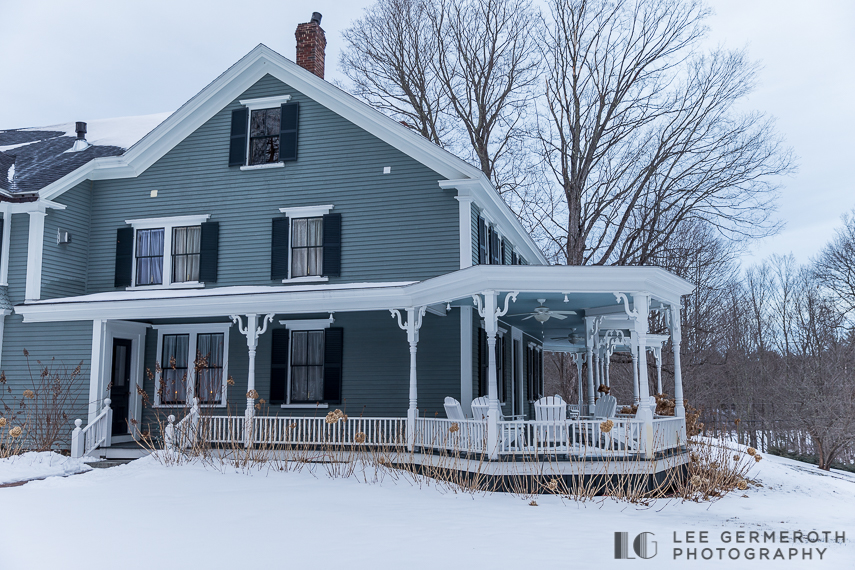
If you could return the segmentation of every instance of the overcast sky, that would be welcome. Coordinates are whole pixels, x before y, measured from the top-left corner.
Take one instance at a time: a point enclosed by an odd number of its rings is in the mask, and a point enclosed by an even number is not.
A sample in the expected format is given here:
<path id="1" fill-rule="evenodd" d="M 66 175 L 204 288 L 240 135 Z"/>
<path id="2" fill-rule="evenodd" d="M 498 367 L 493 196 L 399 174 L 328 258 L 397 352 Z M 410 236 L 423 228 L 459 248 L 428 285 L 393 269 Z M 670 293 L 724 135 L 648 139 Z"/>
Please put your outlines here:
<path id="1" fill-rule="evenodd" d="M 371 2 L 367 0 L 314 0 L 310 2 L 142 0 L 35 0 L 28 2 L 0 2 L 0 129 L 174 111 L 260 42 L 294 60 L 296 24 L 309 20 L 312 11 L 321 11 L 327 38 L 327 79 L 340 78 L 337 66 L 342 31 Z M 784 179 L 777 217 L 787 225 L 781 233 L 756 245 L 747 263 L 774 253 L 793 253 L 804 263 L 831 237 L 842 213 L 855 208 L 855 185 L 850 167 L 855 161 L 852 137 L 855 132 L 855 3 L 851 0 L 708 0 L 717 14 L 709 20 L 711 43 L 737 48 L 746 47 L 752 59 L 762 61 L 761 85 L 746 103 L 749 108 L 764 111 L 777 119 L 777 127 L 798 156 L 799 173 Z"/>

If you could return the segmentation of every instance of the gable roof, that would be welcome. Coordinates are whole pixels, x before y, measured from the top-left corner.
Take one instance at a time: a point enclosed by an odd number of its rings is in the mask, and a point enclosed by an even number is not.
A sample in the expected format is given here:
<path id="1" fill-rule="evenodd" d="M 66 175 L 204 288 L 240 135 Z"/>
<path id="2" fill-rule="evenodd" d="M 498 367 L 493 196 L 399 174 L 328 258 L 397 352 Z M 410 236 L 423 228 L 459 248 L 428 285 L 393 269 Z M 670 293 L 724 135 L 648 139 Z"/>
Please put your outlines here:
<path id="1" fill-rule="evenodd" d="M 542 253 L 482 172 L 475 167 L 330 83 L 318 77 L 264 45 L 259 44 L 154 129 L 121 155 L 95 158 L 39 190 L 39 199 L 52 200 L 84 179 L 110 179 L 138 176 L 174 147 L 267 74 L 276 78 L 445 177 L 442 188 L 459 188 L 474 199 L 505 236 L 513 236 L 527 260 L 548 263 Z"/>
<path id="2" fill-rule="evenodd" d="M 0 200 L 13 201 L 29 201 L 37 199 L 40 190 L 66 176 L 94 159 L 121 155 L 134 144 L 170 115 L 162 114 L 88 121 L 86 140 L 90 145 L 83 150 L 75 152 L 71 150 L 76 139 L 75 122 L 42 127 L 4 130 L 0 131 Z"/>

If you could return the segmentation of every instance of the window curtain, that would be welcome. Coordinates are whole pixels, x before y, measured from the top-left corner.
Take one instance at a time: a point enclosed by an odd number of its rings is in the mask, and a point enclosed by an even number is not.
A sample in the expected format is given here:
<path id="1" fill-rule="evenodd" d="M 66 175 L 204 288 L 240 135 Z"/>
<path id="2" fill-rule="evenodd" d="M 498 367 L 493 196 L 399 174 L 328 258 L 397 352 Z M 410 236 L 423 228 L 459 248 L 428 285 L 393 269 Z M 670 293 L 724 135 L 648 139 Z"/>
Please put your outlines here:
<path id="1" fill-rule="evenodd" d="M 145 285 L 162 284 L 163 280 L 163 260 L 164 238 L 164 228 L 159 229 L 141 230 L 137 231 L 137 285 Z"/>
<path id="2" fill-rule="evenodd" d="M 202 403 L 220 403 L 222 398 L 224 347 L 224 334 L 220 333 L 198 334 L 197 339 L 197 361 L 194 368 L 198 368 L 196 380 L 196 395 Z"/>
<path id="3" fill-rule="evenodd" d="M 161 402 L 165 404 L 186 403 L 186 387 L 188 367 L 189 335 L 183 335 L 164 335 L 163 339 L 162 358 L 161 366 L 162 370 L 161 387 Z"/>
<path id="4" fill-rule="evenodd" d="M 323 400 L 323 372 L 324 350 L 324 331 L 293 331 L 292 336 L 291 371 L 291 402 L 315 402 Z"/>
<path id="5" fill-rule="evenodd" d="M 199 280 L 201 237 L 201 226 L 194 226 L 190 227 L 178 227 L 173 229 L 173 282 L 194 282 Z"/>

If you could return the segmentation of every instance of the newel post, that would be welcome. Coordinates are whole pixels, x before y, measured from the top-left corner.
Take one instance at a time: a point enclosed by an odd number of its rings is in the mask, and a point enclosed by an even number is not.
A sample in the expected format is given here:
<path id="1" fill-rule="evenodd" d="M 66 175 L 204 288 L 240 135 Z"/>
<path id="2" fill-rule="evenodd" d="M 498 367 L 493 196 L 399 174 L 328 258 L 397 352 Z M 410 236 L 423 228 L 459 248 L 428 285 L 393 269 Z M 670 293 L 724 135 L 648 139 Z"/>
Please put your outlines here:
<path id="1" fill-rule="evenodd" d="M 175 428 L 174 424 L 175 420 L 175 416 L 170 414 L 167 418 L 168 423 L 164 430 L 164 438 L 165 448 L 169 451 L 173 451 L 175 447 Z"/>
<path id="2" fill-rule="evenodd" d="M 419 333 L 427 307 L 411 307 L 406 309 L 407 317 L 407 322 L 403 324 L 400 310 L 394 309 L 390 310 L 392 318 L 397 318 L 398 327 L 407 332 L 410 355 L 409 396 L 409 403 L 407 417 L 407 438 L 409 451 L 413 451 L 415 447 L 416 435 L 416 425 L 418 417 L 417 398 L 417 346 L 419 338 Z"/>
<path id="3" fill-rule="evenodd" d="M 104 401 L 105 421 L 106 423 L 104 427 L 105 433 L 105 438 L 104 447 L 110 447 L 111 443 L 113 420 L 113 411 L 111 408 L 111 399 L 107 397 Z"/>
<path id="4" fill-rule="evenodd" d="M 71 457 L 76 459 L 83 456 L 83 439 L 80 435 L 82 431 L 81 427 L 82 423 L 82 419 L 75 419 L 74 423 L 75 427 L 72 433 L 71 446 Z"/>

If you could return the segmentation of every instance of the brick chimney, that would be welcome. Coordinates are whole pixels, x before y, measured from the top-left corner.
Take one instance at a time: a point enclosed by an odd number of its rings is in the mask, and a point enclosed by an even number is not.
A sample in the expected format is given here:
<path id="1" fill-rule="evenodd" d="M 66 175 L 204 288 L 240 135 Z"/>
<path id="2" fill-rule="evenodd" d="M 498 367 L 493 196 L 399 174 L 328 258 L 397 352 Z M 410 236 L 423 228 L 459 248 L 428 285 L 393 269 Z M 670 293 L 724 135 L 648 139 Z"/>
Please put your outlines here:
<path id="1" fill-rule="evenodd" d="M 311 72 L 323 79 L 324 77 L 326 39 L 324 31 L 320 26 L 322 15 L 314 11 L 310 22 L 298 24 L 295 34 L 297 42 L 296 53 L 296 61 L 298 65 Z"/>

